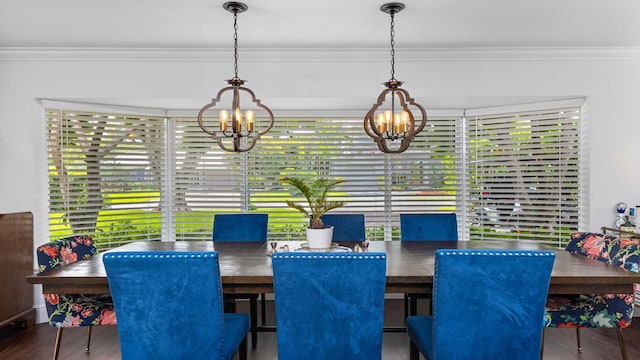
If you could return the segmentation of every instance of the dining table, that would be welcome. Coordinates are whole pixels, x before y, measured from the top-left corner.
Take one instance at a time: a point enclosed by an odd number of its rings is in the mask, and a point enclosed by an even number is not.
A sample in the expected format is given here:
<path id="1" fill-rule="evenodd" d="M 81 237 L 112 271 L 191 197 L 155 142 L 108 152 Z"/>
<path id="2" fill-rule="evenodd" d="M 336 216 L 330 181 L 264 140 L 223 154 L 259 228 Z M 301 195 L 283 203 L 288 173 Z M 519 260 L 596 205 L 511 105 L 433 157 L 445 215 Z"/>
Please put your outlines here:
<path id="1" fill-rule="evenodd" d="M 633 293 L 633 283 L 640 283 L 640 274 L 582 256 L 571 254 L 563 249 L 552 247 L 536 241 L 516 240 L 475 240 L 468 241 L 371 241 L 365 249 L 369 252 L 384 252 L 387 258 L 386 281 L 386 293 L 431 294 L 433 282 L 435 251 L 439 249 L 468 249 L 553 250 L 556 254 L 549 287 L 549 294 Z M 135 241 L 107 251 L 110 252 L 133 251 L 218 251 L 221 280 L 224 293 L 258 294 L 273 293 L 273 276 L 270 254 L 273 245 L 277 251 L 284 251 L 285 246 L 291 251 L 308 251 L 302 241 L 254 242 L 220 242 L 215 244 L 211 241 Z M 41 285 L 43 293 L 59 293 L 109 294 L 109 286 L 102 259 L 103 252 L 89 259 L 65 265 L 48 272 L 35 273 L 26 277 L 28 283 Z M 348 251 L 360 243 L 340 243 L 339 251 Z M 527 286 L 528 273 L 521 273 L 522 286 Z"/>

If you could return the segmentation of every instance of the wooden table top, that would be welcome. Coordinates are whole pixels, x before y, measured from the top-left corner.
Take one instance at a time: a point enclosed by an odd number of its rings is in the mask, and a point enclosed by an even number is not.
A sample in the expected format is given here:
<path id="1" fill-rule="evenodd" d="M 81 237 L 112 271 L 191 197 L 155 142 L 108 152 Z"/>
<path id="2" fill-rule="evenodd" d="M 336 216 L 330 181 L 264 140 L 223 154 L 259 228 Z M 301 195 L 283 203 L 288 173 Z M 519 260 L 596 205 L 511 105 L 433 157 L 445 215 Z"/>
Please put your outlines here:
<path id="1" fill-rule="evenodd" d="M 385 252 L 387 256 L 387 293 L 430 293 L 433 281 L 434 261 L 434 252 L 438 249 L 489 249 L 554 250 L 557 254 L 551 278 L 549 293 L 557 294 L 608 293 L 633 293 L 633 283 L 640 283 L 640 273 L 634 273 L 602 262 L 571 254 L 564 250 L 553 248 L 533 241 L 469 241 L 447 242 L 394 242 L 376 241 L 370 243 L 369 252 Z M 224 293 L 273 293 L 273 283 L 271 259 L 266 253 L 265 244 L 252 242 L 230 242 L 213 244 L 210 240 L 195 242 L 134 242 L 109 251 L 218 251 L 220 268 Z M 49 273 L 38 273 L 26 277 L 29 284 L 42 284 L 44 293 L 70 293 L 103 294 L 110 293 L 101 254 L 90 259 L 63 266 Z M 293 250 L 300 247 L 301 242 L 278 242 L 278 247 L 287 244 Z M 522 274 L 523 286 L 526 286 L 527 274 Z"/>

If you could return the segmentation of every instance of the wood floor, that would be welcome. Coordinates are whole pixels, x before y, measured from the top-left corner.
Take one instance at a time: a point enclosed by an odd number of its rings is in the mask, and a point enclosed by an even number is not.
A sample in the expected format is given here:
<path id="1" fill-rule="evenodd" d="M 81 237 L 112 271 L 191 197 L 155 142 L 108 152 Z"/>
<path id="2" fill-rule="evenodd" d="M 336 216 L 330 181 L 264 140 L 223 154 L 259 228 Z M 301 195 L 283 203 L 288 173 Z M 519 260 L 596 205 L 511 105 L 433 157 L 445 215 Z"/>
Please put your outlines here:
<path id="1" fill-rule="evenodd" d="M 621 359 L 616 331 L 612 329 L 586 329 L 582 331 L 583 353 L 576 352 L 575 329 L 546 329 L 544 360 L 586 360 Z M 40 324 L 28 329 L 10 326 L 0 330 L 0 360 L 51 359 L 56 331 L 47 324 Z M 85 354 L 86 328 L 65 329 L 63 337 L 59 360 L 115 360 L 120 359 L 118 334 L 115 326 L 98 326 L 93 329 L 90 354 Z M 405 333 L 384 333 L 383 338 L 383 360 L 408 359 L 408 339 Z M 277 360 L 276 333 L 259 333 L 258 348 L 249 350 L 249 360 Z M 624 331 L 629 360 L 640 359 L 640 318 Z M 402 300 L 387 300 L 385 319 L 385 325 L 402 325 L 403 312 Z M 273 303 L 268 303 L 267 320 L 273 321 Z M 246 311 L 246 304 L 238 304 L 239 311 Z"/>

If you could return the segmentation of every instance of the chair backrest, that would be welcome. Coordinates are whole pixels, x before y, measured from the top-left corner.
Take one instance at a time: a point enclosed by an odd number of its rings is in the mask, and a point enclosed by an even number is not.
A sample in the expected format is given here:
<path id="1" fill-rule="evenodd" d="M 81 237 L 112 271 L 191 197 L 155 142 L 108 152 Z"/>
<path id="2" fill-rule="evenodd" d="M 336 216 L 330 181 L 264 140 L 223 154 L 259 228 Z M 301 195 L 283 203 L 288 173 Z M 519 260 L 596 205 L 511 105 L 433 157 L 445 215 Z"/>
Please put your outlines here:
<path id="1" fill-rule="evenodd" d="M 213 226 L 213 241 L 225 241 L 230 242 L 234 241 L 238 242 L 242 241 L 263 242 L 267 241 L 268 221 L 268 214 L 264 213 L 233 213 L 229 214 L 215 214 Z"/>
<path id="2" fill-rule="evenodd" d="M 569 252 L 602 261 L 611 265 L 618 266 L 635 272 L 639 272 L 640 256 L 640 248 L 638 240 L 634 240 L 597 233 L 585 232 L 577 232 L 572 234 L 571 240 L 565 249 Z"/>
<path id="3" fill-rule="evenodd" d="M 400 219 L 401 241 L 458 241 L 457 220 L 455 213 L 422 213 L 420 214 L 400 214 Z"/>
<path id="4" fill-rule="evenodd" d="M 122 359 L 224 359 L 223 336 L 224 323 L 221 284 L 217 252 L 116 252 L 110 251 L 102 255 L 118 320 L 117 323 Z"/>
<path id="5" fill-rule="evenodd" d="M 300 359 L 303 354 L 313 355 L 313 359 L 380 359 L 382 350 L 382 337 L 384 310 L 384 296 L 386 281 L 386 255 L 382 253 L 313 253 L 291 252 L 272 254 L 276 313 L 278 348 L 278 356 L 279 360 Z"/>
<path id="6" fill-rule="evenodd" d="M 49 323 L 56 328 L 69 327 L 104 325 L 116 325 L 116 320 L 111 298 L 107 295 L 99 294 L 79 294 L 67 293 L 63 294 L 43 293 Z M 66 238 L 47 243 L 38 247 L 36 251 L 39 271 L 49 271 L 64 265 L 87 259 L 99 253 L 90 236 L 81 235 Z"/>
<path id="7" fill-rule="evenodd" d="M 322 220 L 325 225 L 332 226 L 334 227 L 333 232 L 333 241 L 362 241 L 366 240 L 365 221 L 365 214 L 326 214 L 322 216 Z"/>
<path id="8" fill-rule="evenodd" d="M 74 236 L 58 240 L 41 245 L 37 249 L 37 258 L 40 272 L 44 271 L 48 271 L 63 265 L 73 263 L 77 261 L 87 259 L 98 253 L 97 249 L 93 243 L 92 238 L 84 235 Z"/>
<path id="9" fill-rule="evenodd" d="M 545 305 L 555 253 L 550 251 L 500 250 L 437 250 L 435 254 L 435 269 L 433 293 L 433 359 L 539 359 L 544 322 Z"/>

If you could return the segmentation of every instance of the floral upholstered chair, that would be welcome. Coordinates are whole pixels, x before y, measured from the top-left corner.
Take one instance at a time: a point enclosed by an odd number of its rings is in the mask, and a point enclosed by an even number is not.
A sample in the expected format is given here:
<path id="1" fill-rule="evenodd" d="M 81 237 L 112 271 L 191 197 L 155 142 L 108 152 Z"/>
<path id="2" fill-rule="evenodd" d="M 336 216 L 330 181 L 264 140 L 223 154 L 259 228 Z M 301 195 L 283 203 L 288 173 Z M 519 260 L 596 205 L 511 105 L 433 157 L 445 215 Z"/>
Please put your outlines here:
<path id="1" fill-rule="evenodd" d="M 111 297 L 107 295 L 69 294 L 44 294 L 45 302 L 50 324 L 58 329 L 56 339 L 53 358 L 57 359 L 59 351 L 63 328 L 88 326 L 88 339 L 85 351 L 89 353 L 92 326 L 101 325 L 116 325 L 116 319 Z M 87 259 L 98 253 L 91 238 L 86 236 L 75 236 L 43 244 L 37 248 L 37 256 L 40 272 L 54 271 L 58 267 L 78 261 Z"/>
<path id="2" fill-rule="evenodd" d="M 626 352 L 621 329 L 629 326 L 632 320 L 634 301 L 634 294 L 631 292 L 623 294 L 593 294 L 570 297 L 566 296 L 549 296 L 547 303 L 547 327 L 575 327 L 577 331 L 578 351 L 582 351 L 580 339 L 580 328 L 617 328 L 618 336 L 623 359 L 627 359 Z M 585 233 L 577 232 L 572 235 L 572 239 L 565 249 L 569 252 L 601 261 L 613 266 L 618 266 L 637 273 L 640 260 L 640 249 L 638 245 L 638 241 L 595 233 Z"/>

